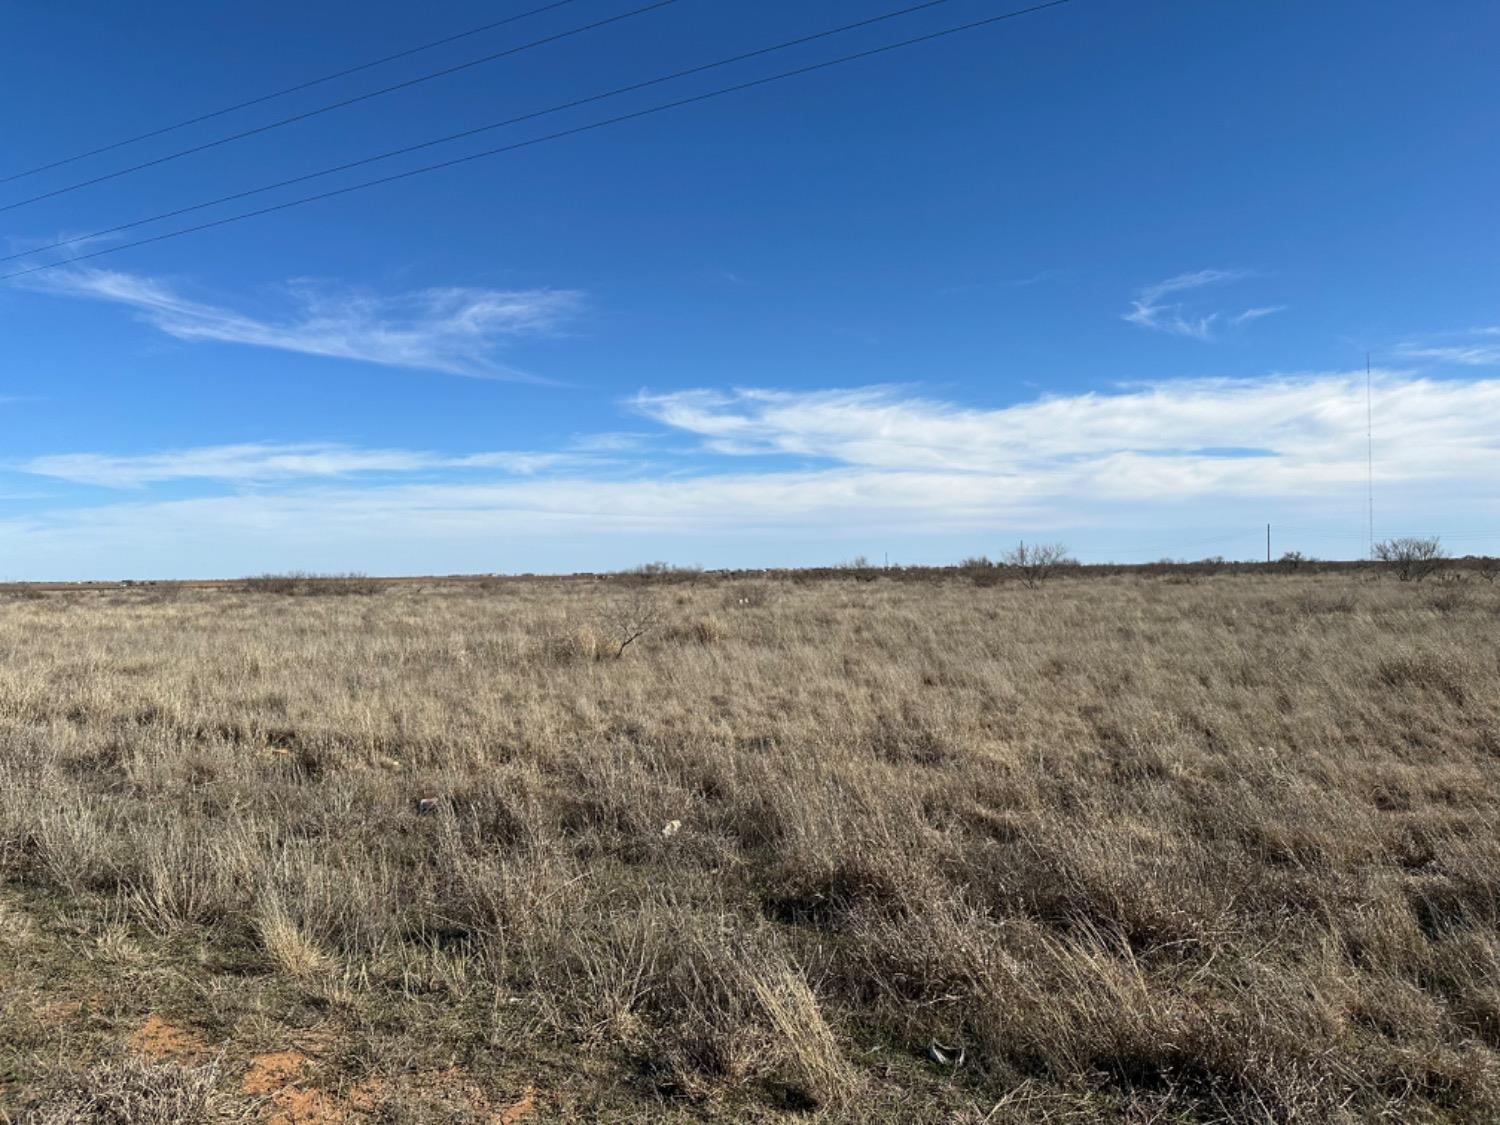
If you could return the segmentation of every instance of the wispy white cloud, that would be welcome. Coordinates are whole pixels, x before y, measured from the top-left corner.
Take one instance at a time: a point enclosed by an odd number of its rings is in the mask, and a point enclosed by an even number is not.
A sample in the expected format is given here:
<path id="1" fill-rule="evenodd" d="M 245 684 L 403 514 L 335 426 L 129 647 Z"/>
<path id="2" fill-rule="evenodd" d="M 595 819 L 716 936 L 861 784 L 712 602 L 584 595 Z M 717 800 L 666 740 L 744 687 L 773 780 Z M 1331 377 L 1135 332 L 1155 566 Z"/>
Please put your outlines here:
<path id="1" fill-rule="evenodd" d="M 119 235 L 89 235 L 82 232 L 65 230 L 54 236 L 26 236 L 6 235 L 5 240 L 7 248 L 16 256 L 43 253 L 50 259 L 56 259 L 63 255 L 73 254 L 84 248 L 117 241 Z"/>
<path id="2" fill-rule="evenodd" d="M 1402 357 L 1466 366 L 1500 366 L 1500 327 L 1483 327 L 1446 335 L 1430 341 L 1408 341 L 1398 346 L 1397 351 Z"/>
<path id="3" fill-rule="evenodd" d="M 1241 325 L 1283 311 L 1286 306 L 1282 305 L 1249 308 L 1232 317 L 1232 324 Z"/>
<path id="4" fill-rule="evenodd" d="M 1121 316 L 1125 321 L 1149 329 L 1206 341 L 1212 339 L 1218 324 L 1227 323 L 1239 326 L 1283 310 L 1285 306 L 1264 306 L 1248 308 L 1238 313 L 1190 308 L 1184 300 L 1167 301 L 1171 296 L 1244 279 L 1251 275 L 1241 270 L 1206 269 L 1180 274 L 1142 289 L 1132 301 L 1130 310 Z"/>
<path id="5" fill-rule="evenodd" d="M 130 489 L 168 481 L 201 480 L 237 484 L 261 484 L 366 474 L 408 474 L 447 469 L 496 470 L 525 475 L 579 460 L 577 456 L 560 453 L 490 452 L 455 457 L 400 449 L 365 449 L 337 444 L 245 443 L 122 456 L 93 453 L 60 454 L 37 457 L 16 466 L 17 471 L 81 484 Z"/>
<path id="6" fill-rule="evenodd" d="M 1362 511 L 1365 476 L 1365 375 L 1363 370 L 1240 380 L 1197 380 L 1124 387 L 1111 392 L 1048 397 L 982 410 L 889 387 L 809 392 L 758 389 L 641 394 L 630 408 L 697 452 L 666 464 L 609 462 L 576 452 L 576 440 L 557 454 L 439 454 L 330 445 L 212 447 L 138 456 L 72 455 L 36 459 L 27 468 L 60 479 L 123 487 L 191 479 L 223 494 L 169 500 L 148 492 L 132 502 L 39 511 L 0 528 L 7 572 L 76 573 L 82 560 L 103 559 L 140 575 L 173 573 L 192 558 L 195 573 L 242 573 L 276 567 L 426 571 L 597 567 L 662 556 L 743 562 L 766 544 L 884 541 L 911 547 L 1026 531 L 1148 525 L 1164 529 L 1157 553 L 1175 549 L 1169 536 L 1235 519 L 1251 525 L 1269 510 L 1303 512 L 1320 526 Z M 1435 380 L 1400 371 L 1374 373 L 1377 480 L 1383 524 L 1427 529 L 1443 518 L 1480 521 L 1500 516 L 1500 379 Z M 1363 550 L 1362 524 L 1346 548 Z"/>
<path id="7" fill-rule="evenodd" d="M 975 477 L 1014 496 L 1050 497 L 1062 507 L 1097 498 L 1179 500 L 1220 493 L 1278 495 L 1365 476 L 1364 373 L 1283 376 L 1261 380 L 1188 380 L 1126 388 L 1116 392 L 1047 397 L 996 409 L 972 409 L 883 387 L 813 392 L 749 389 L 727 392 L 696 390 L 636 396 L 632 407 L 668 430 L 700 441 L 701 454 L 662 477 L 717 479 L 745 456 L 791 458 L 794 465 L 772 465 L 733 474 L 736 480 L 758 480 L 779 499 L 819 478 L 847 483 L 858 473 L 948 481 L 921 501 L 940 511 L 946 498 L 966 491 Z M 12 467 L 22 472 L 75 483 L 124 489 L 191 479 L 233 485 L 300 485 L 319 479 L 383 477 L 359 485 L 376 490 L 397 479 L 444 471 L 490 472 L 555 481 L 620 469 L 607 454 L 637 448 L 643 435 L 608 433 L 574 438 L 561 450 L 445 454 L 396 448 L 364 448 L 335 443 L 244 443 L 124 455 L 90 452 L 40 456 Z M 1500 467 L 1500 380 L 1436 381 L 1398 372 L 1377 372 L 1375 412 L 1383 478 L 1431 481 Z M 638 478 L 624 482 L 633 489 L 651 484 Z M 446 479 L 435 488 L 459 487 Z"/>
<path id="8" fill-rule="evenodd" d="M 391 296 L 337 290 L 304 280 L 288 284 L 285 295 L 293 310 L 281 318 L 257 316 L 185 297 L 164 281 L 116 271 L 90 269 L 46 272 L 33 278 L 30 287 L 57 294 L 105 301 L 136 309 L 145 321 L 170 336 L 185 341 L 216 341 L 474 377 L 530 379 L 497 358 L 504 345 L 519 338 L 550 333 L 579 310 L 583 298 L 576 291 L 543 289 L 501 290 L 466 287 L 432 288 Z"/>
<path id="9" fill-rule="evenodd" d="M 974 410 L 878 388 L 809 393 L 756 390 L 639 395 L 637 408 L 668 426 L 700 436 L 709 450 L 725 455 L 782 454 L 884 470 L 924 470 L 991 475 L 1028 494 L 1184 499 L 1217 491 L 1275 494 L 1363 478 L 1365 399 L 1363 372 L 1283 376 L 1260 380 L 1186 380 L 1130 388 L 1117 393 L 1054 396 L 993 410 Z M 1382 451 L 1382 472 L 1414 480 L 1464 474 L 1490 464 L 1500 471 L 1500 380 L 1457 382 L 1428 380 L 1386 371 L 1377 378 L 1376 414 Z M 1223 456 L 1220 450 L 1256 451 L 1252 466 L 1244 456 Z"/>
<path id="10" fill-rule="evenodd" d="M 585 454 L 620 453 L 638 451 L 648 446 L 650 436 L 644 433 L 629 431 L 609 431 L 591 434 L 577 434 L 568 442 L 568 450 Z"/>

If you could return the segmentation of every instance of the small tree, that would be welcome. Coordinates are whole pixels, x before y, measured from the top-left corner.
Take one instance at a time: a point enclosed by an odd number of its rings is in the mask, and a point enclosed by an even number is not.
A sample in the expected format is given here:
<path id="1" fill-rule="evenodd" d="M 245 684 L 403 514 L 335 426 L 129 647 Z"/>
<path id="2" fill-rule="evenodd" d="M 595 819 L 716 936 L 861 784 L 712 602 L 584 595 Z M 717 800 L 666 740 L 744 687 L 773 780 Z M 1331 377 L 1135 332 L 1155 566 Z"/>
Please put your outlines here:
<path id="1" fill-rule="evenodd" d="M 659 625 L 663 614 L 661 599 L 655 591 L 645 586 L 638 586 L 633 589 L 628 597 L 616 601 L 605 609 L 602 615 L 604 630 L 619 644 L 613 658 L 620 659 L 629 646 Z"/>
<path id="2" fill-rule="evenodd" d="M 1036 589 L 1059 569 L 1072 564 L 1066 545 L 1060 543 L 1029 545 L 1022 541 L 1018 546 L 1005 554 L 1001 560 L 1002 565 L 1016 572 L 1028 588 Z"/>
<path id="3" fill-rule="evenodd" d="M 1438 538 L 1400 537 L 1386 540 L 1374 545 L 1373 551 L 1376 559 L 1389 567 L 1400 581 L 1421 581 L 1442 567 L 1446 556 Z"/>

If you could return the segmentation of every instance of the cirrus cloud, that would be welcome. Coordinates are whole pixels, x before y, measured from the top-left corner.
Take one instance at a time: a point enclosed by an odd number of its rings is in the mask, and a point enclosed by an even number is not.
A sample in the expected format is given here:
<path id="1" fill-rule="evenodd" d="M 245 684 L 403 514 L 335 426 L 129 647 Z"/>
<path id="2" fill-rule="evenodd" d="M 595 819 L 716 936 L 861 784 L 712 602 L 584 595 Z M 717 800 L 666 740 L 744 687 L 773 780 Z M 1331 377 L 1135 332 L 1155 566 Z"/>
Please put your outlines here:
<path id="1" fill-rule="evenodd" d="M 1143 288 L 1132 301 L 1132 308 L 1121 316 L 1126 321 L 1148 329 L 1205 341 L 1213 339 L 1216 328 L 1223 323 L 1241 326 L 1284 310 L 1282 305 L 1249 307 L 1237 313 L 1227 313 L 1221 310 L 1206 311 L 1200 307 L 1191 307 L 1182 299 L 1167 301 L 1170 296 L 1241 280 L 1252 275 L 1242 270 L 1204 269 L 1180 274 Z"/>
<path id="2" fill-rule="evenodd" d="M 280 317 L 257 316 L 186 297 L 164 281 L 124 272 L 99 269 L 78 269 L 38 275 L 28 287 L 58 295 L 104 301 L 132 308 L 149 324 L 177 340 L 222 342 L 465 376 L 540 381 L 501 362 L 499 352 L 513 340 L 551 333 L 581 308 L 582 294 L 571 290 L 535 289 L 503 290 L 472 287 L 433 287 L 395 295 L 376 295 L 299 280 L 287 284 L 285 295 L 293 309 Z"/>
<path id="3" fill-rule="evenodd" d="M 1463 332 L 1451 333 L 1430 341 L 1407 341 L 1397 346 L 1397 353 L 1404 357 L 1470 367 L 1477 366 L 1500 366 L 1500 327 L 1491 326 L 1471 329 Z"/>
<path id="4" fill-rule="evenodd" d="M 438 470 L 501 470 L 526 476 L 578 458 L 566 453 L 492 452 L 453 456 L 398 449 L 364 449 L 336 443 L 242 443 L 127 456 L 92 453 L 45 455 L 17 465 L 21 472 L 81 484 L 130 489 L 164 482 L 194 480 L 256 485 L 284 481 L 345 477 L 367 474 L 409 474 Z"/>

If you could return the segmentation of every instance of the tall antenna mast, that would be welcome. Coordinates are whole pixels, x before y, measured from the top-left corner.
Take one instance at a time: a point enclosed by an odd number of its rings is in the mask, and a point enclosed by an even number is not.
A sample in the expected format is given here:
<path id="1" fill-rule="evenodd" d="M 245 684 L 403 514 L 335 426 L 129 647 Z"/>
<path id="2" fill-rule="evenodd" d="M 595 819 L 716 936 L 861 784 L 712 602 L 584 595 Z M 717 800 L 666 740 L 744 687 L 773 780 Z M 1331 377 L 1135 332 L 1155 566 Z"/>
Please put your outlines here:
<path id="1" fill-rule="evenodd" d="M 1373 457 L 1373 441 L 1371 377 L 1370 354 L 1367 350 L 1366 358 L 1367 376 L 1367 490 L 1368 512 L 1368 555 L 1373 558 L 1374 554 Z"/>

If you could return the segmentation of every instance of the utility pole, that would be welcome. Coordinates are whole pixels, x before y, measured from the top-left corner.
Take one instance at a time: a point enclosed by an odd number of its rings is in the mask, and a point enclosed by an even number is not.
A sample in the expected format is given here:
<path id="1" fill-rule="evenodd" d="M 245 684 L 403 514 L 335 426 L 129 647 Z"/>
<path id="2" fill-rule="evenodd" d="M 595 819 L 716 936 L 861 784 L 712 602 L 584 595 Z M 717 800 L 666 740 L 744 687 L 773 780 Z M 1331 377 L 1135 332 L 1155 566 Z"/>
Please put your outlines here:
<path id="1" fill-rule="evenodd" d="M 1268 564 L 1272 562 L 1271 551 L 1271 523 L 1266 524 L 1266 561 Z"/>

